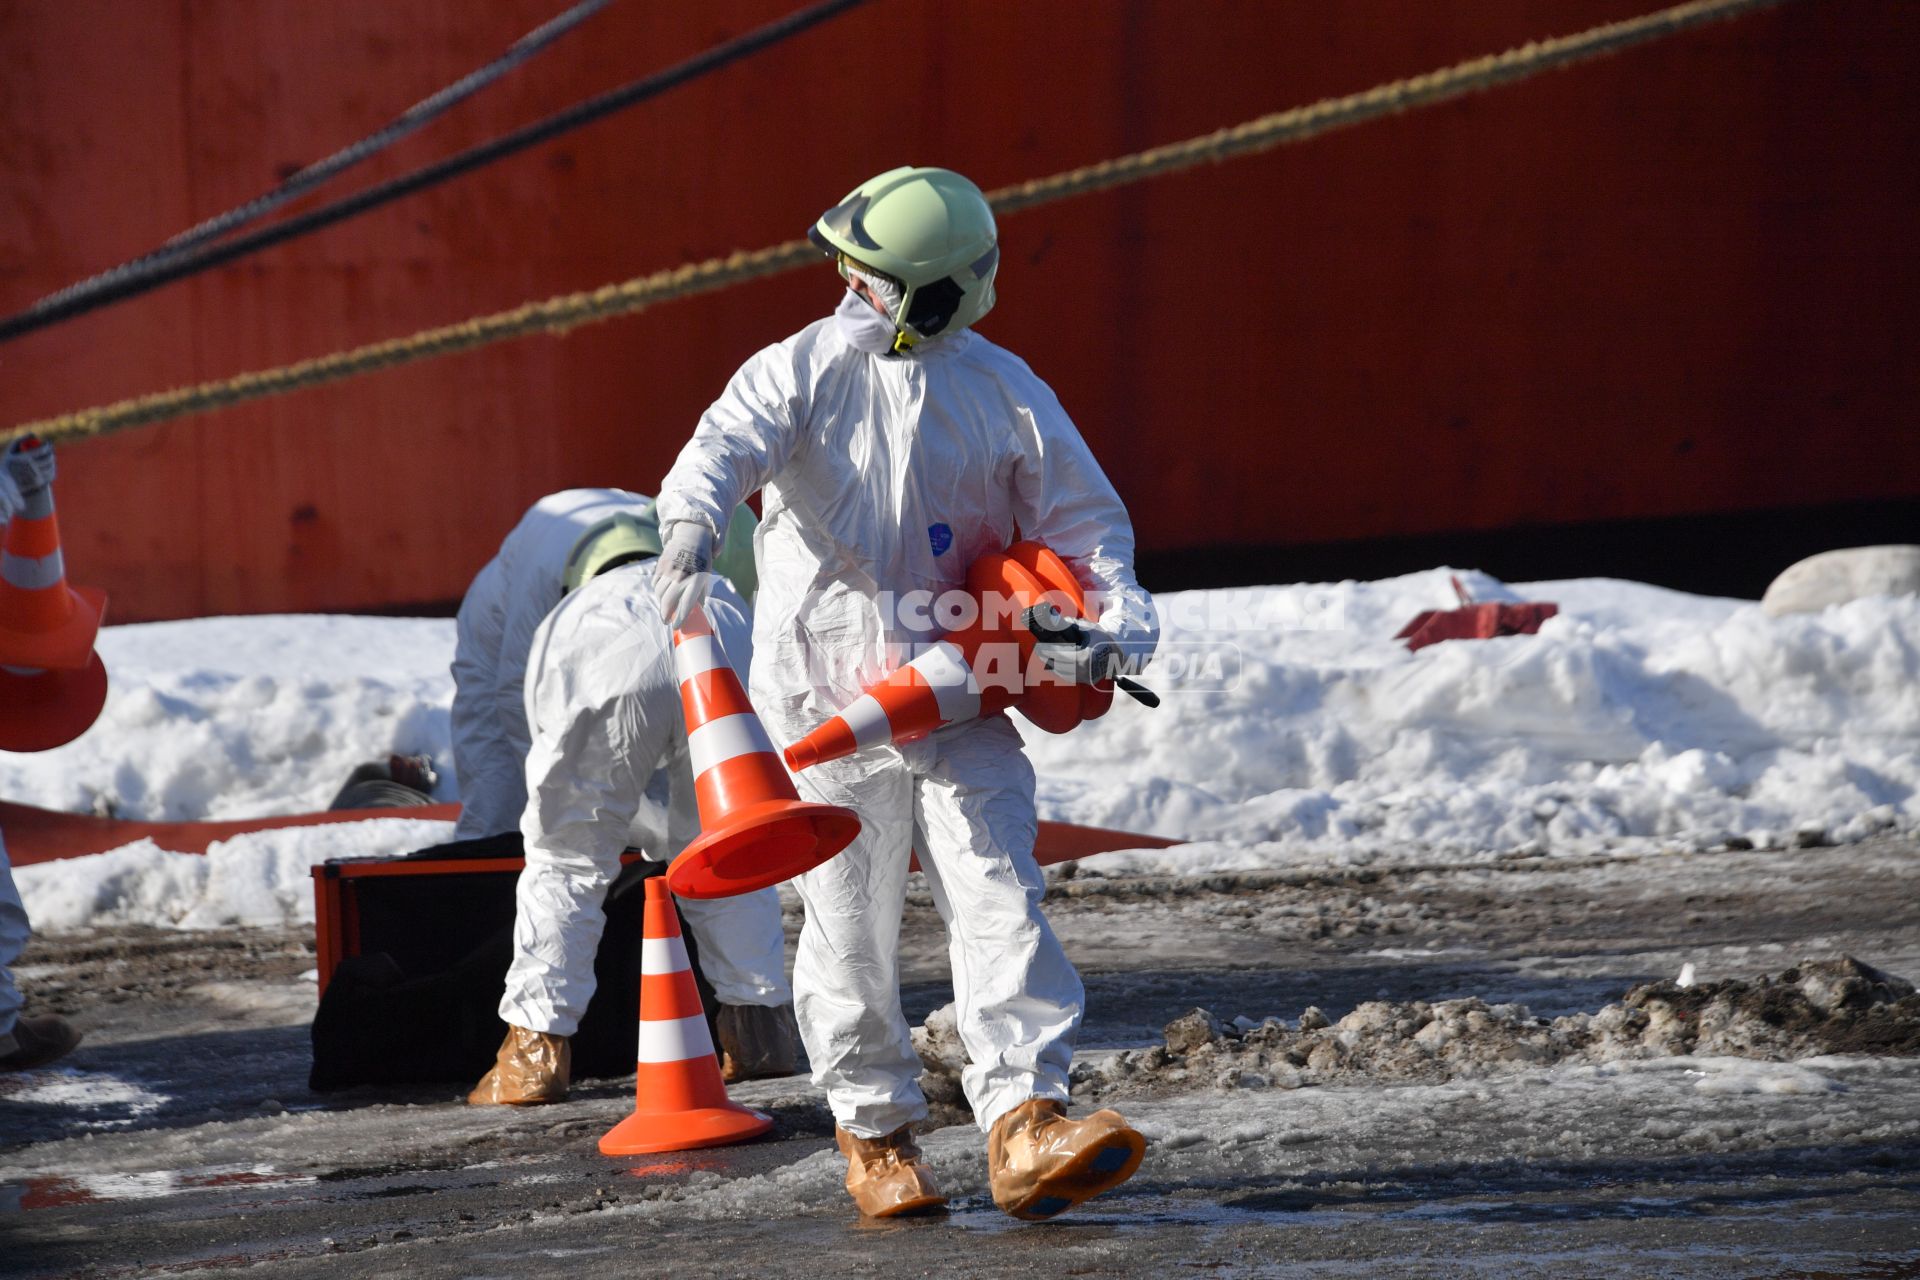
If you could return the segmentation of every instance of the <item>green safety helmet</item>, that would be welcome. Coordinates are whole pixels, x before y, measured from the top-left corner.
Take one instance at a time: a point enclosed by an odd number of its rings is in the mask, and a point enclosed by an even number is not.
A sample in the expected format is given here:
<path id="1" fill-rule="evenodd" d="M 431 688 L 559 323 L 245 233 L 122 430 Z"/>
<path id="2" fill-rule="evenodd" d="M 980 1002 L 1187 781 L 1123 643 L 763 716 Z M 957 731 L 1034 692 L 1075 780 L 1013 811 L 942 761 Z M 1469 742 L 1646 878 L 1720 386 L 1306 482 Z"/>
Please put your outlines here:
<path id="1" fill-rule="evenodd" d="M 757 572 L 754 554 L 753 539 L 758 520 L 749 505 L 740 504 L 730 520 L 726 537 L 715 557 L 713 570 L 729 580 L 742 598 L 751 603 L 757 591 Z"/>
<path id="2" fill-rule="evenodd" d="M 965 329 L 985 316 L 995 303 L 994 279 L 999 259 L 995 222 L 985 196 L 972 181 L 948 169 L 906 166 L 890 170 L 863 183 L 817 220 L 808 239 L 837 261 L 843 278 L 850 264 L 882 275 L 899 284 L 903 294 L 896 313 L 888 316 L 896 328 L 894 352 L 905 353 L 922 340 Z"/>
<path id="3" fill-rule="evenodd" d="M 575 542 L 567 557 L 562 581 L 565 592 L 572 592 L 601 573 L 628 563 L 657 556 L 661 553 L 662 543 L 654 509 L 650 501 L 642 514 L 622 512 L 603 518 L 587 528 Z"/>

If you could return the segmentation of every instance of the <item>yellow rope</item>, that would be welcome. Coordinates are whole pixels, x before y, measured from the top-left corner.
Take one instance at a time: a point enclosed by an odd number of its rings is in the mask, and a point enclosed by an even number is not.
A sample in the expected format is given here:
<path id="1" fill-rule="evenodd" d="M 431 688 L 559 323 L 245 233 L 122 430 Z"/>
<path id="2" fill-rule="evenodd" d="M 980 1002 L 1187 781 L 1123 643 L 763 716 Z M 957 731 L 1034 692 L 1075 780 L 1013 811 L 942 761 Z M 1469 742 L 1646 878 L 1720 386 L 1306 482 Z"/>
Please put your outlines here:
<path id="1" fill-rule="evenodd" d="M 0 435 L 0 445 L 29 433 L 54 442 L 96 436 L 354 377 L 360 374 L 541 332 L 560 333 L 574 326 L 638 312 L 656 303 L 718 289 L 818 262 L 818 251 L 804 239 L 669 269 L 585 292 L 562 295 L 461 322 L 288 365 L 143 396 L 19 425 Z M 1657 12 L 1490 55 L 1353 94 L 1279 112 L 1210 134 L 988 193 L 995 210 L 1002 214 L 1265 150 L 1392 113 L 1461 96 L 1614 51 L 1708 22 L 1738 16 L 1785 0 L 1692 0 Z"/>

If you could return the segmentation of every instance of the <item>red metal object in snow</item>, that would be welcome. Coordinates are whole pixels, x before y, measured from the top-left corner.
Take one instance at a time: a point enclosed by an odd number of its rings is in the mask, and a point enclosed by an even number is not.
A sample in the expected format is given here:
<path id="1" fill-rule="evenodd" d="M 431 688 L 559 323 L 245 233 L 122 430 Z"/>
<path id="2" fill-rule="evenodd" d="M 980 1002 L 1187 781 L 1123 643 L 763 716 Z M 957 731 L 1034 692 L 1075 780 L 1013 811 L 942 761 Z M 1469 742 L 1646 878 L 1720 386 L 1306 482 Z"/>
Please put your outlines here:
<path id="1" fill-rule="evenodd" d="M 1517 634 L 1535 634 L 1545 620 L 1557 614 L 1558 604 L 1541 602 L 1511 603 L 1476 603 L 1456 576 L 1451 581 L 1461 606 L 1451 610 L 1427 610 L 1419 614 L 1394 637 L 1406 641 L 1408 648 L 1414 651 L 1442 641 L 1460 639 L 1484 639 Z"/>
<path id="2" fill-rule="evenodd" d="M 16 867 L 105 852 L 142 839 L 150 839 L 162 849 L 183 853 L 205 853 L 212 842 L 259 830 L 393 818 L 453 821 L 459 816 L 458 803 L 403 808 L 340 810 L 214 822 L 161 822 L 105 818 L 51 811 L 0 799 L 0 832 L 4 832 L 8 859 Z M 1114 850 L 1169 847 L 1180 842 L 1162 837 L 1042 820 L 1035 844 L 1035 859 L 1043 866 Z"/>
<path id="3" fill-rule="evenodd" d="M 142 839 L 151 839 L 162 850 L 203 855 L 213 842 L 260 830 L 393 818 L 453 821 L 459 816 L 458 803 L 402 808 L 337 810 L 237 820 L 168 822 L 105 818 L 56 811 L 0 800 L 0 832 L 4 832 L 8 860 L 16 867 L 105 852 Z"/>

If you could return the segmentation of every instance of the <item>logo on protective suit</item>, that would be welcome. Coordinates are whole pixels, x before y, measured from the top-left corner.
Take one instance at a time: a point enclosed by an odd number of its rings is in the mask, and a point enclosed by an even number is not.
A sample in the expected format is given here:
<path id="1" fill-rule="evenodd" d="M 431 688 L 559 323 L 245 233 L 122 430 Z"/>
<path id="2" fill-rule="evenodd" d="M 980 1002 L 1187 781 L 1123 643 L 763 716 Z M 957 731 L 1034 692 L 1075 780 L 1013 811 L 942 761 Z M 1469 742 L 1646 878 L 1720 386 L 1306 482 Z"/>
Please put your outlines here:
<path id="1" fill-rule="evenodd" d="M 946 553 L 953 545 L 953 534 L 951 529 L 946 523 L 936 523 L 928 527 L 928 534 L 932 553 L 937 557 Z"/>

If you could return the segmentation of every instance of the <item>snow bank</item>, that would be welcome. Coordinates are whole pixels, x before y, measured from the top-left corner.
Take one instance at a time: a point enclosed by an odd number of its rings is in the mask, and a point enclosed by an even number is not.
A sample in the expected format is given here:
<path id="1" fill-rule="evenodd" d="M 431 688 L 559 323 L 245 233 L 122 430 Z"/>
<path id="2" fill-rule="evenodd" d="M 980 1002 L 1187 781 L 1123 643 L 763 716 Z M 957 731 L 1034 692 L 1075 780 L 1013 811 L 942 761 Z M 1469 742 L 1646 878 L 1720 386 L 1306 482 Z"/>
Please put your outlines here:
<path id="1" fill-rule="evenodd" d="M 233 819 L 324 809 L 354 766 L 395 752 L 432 754 L 437 762 L 449 762 L 453 620 L 306 615 L 208 619 L 104 628 L 98 646 L 112 682 L 107 706 L 93 729 L 65 748 L 32 755 L 0 754 L 0 797 L 53 809 L 164 821 Z"/>
<path id="2" fill-rule="evenodd" d="M 313 922 L 314 912 L 310 867 L 328 858 L 397 853 L 442 842 L 451 837 L 452 823 L 407 819 L 383 819 L 363 822 L 261 831 L 214 843 L 203 856 L 164 851 L 146 839 L 107 853 L 14 869 L 13 875 L 35 929 L 54 932 L 117 924 L 140 924 L 188 928 Z"/>
<path id="3" fill-rule="evenodd" d="M 1121 701 L 1107 718 L 1060 738 L 1024 728 L 1040 775 L 1043 816 L 1202 841 L 1167 853 L 1113 854 L 1094 863 L 1105 870 L 1223 870 L 1336 860 L 1461 858 L 1514 852 L 1712 846 L 1731 840 L 1778 847 L 1796 840 L 1846 842 L 1920 821 L 1920 599 L 1870 598 L 1809 615 L 1773 620 L 1751 602 L 1705 598 L 1610 579 L 1546 582 L 1511 589 L 1482 575 L 1462 575 L 1479 599 L 1553 599 L 1563 610 L 1534 636 L 1442 643 L 1412 654 L 1390 637 L 1415 612 L 1453 603 L 1444 569 L 1386 581 L 1162 596 L 1165 659 L 1147 677 L 1165 696 L 1158 711 Z"/>
<path id="4" fill-rule="evenodd" d="M 1454 603 L 1445 569 L 1385 581 L 1182 593 L 1160 597 L 1166 640 L 1147 681 L 1165 695 L 1155 712 L 1121 699 L 1107 718 L 1059 738 L 1024 727 L 1038 772 L 1043 817 L 1193 839 L 1179 850 L 1104 855 L 1096 868 L 1195 872 L 1332 861 L 1473 859 L 1516 853 L 1852 840 L 1920 823 L 1920 599 L 1880 597 L 1774 620 L 1754 603 L 1694 596 L 1616 580 L 1579 580 L 1508 587 L 1481 574 L 1462 574 L 1478 599 L 1554 599 L 1563 610 L 1535 636 L 1443 643 L 1411 654 L 1391 637 L 1415 612 Z M 102 722 L 76 743 L 48 754 L 0 756 L 0 795 L 53 808 L 161 819 L 245 817 L 322 808 L 355 764 L 395 751 L 431 753 L 443 769 L 442 800 L 458 797 L 448 747 L 452 621 L 314 616 L 216 619 L 107 628 L 100 642 L 114 685 Z M 203 920 L 210 912 L 265 913 L 278 855 L 257 850 L 261 898 L 202 883 L 214 906 L 187 904 L 200 873 L 134 845 L 96 918 Z M 317 839 L 341 853 L 363 838 L 333 827 L 327 835 L 271 838 L 297 862 Z M 50 872 L 38 878 L 45 919 L 82 920 L 87 889 L 56 905 Z"/>

